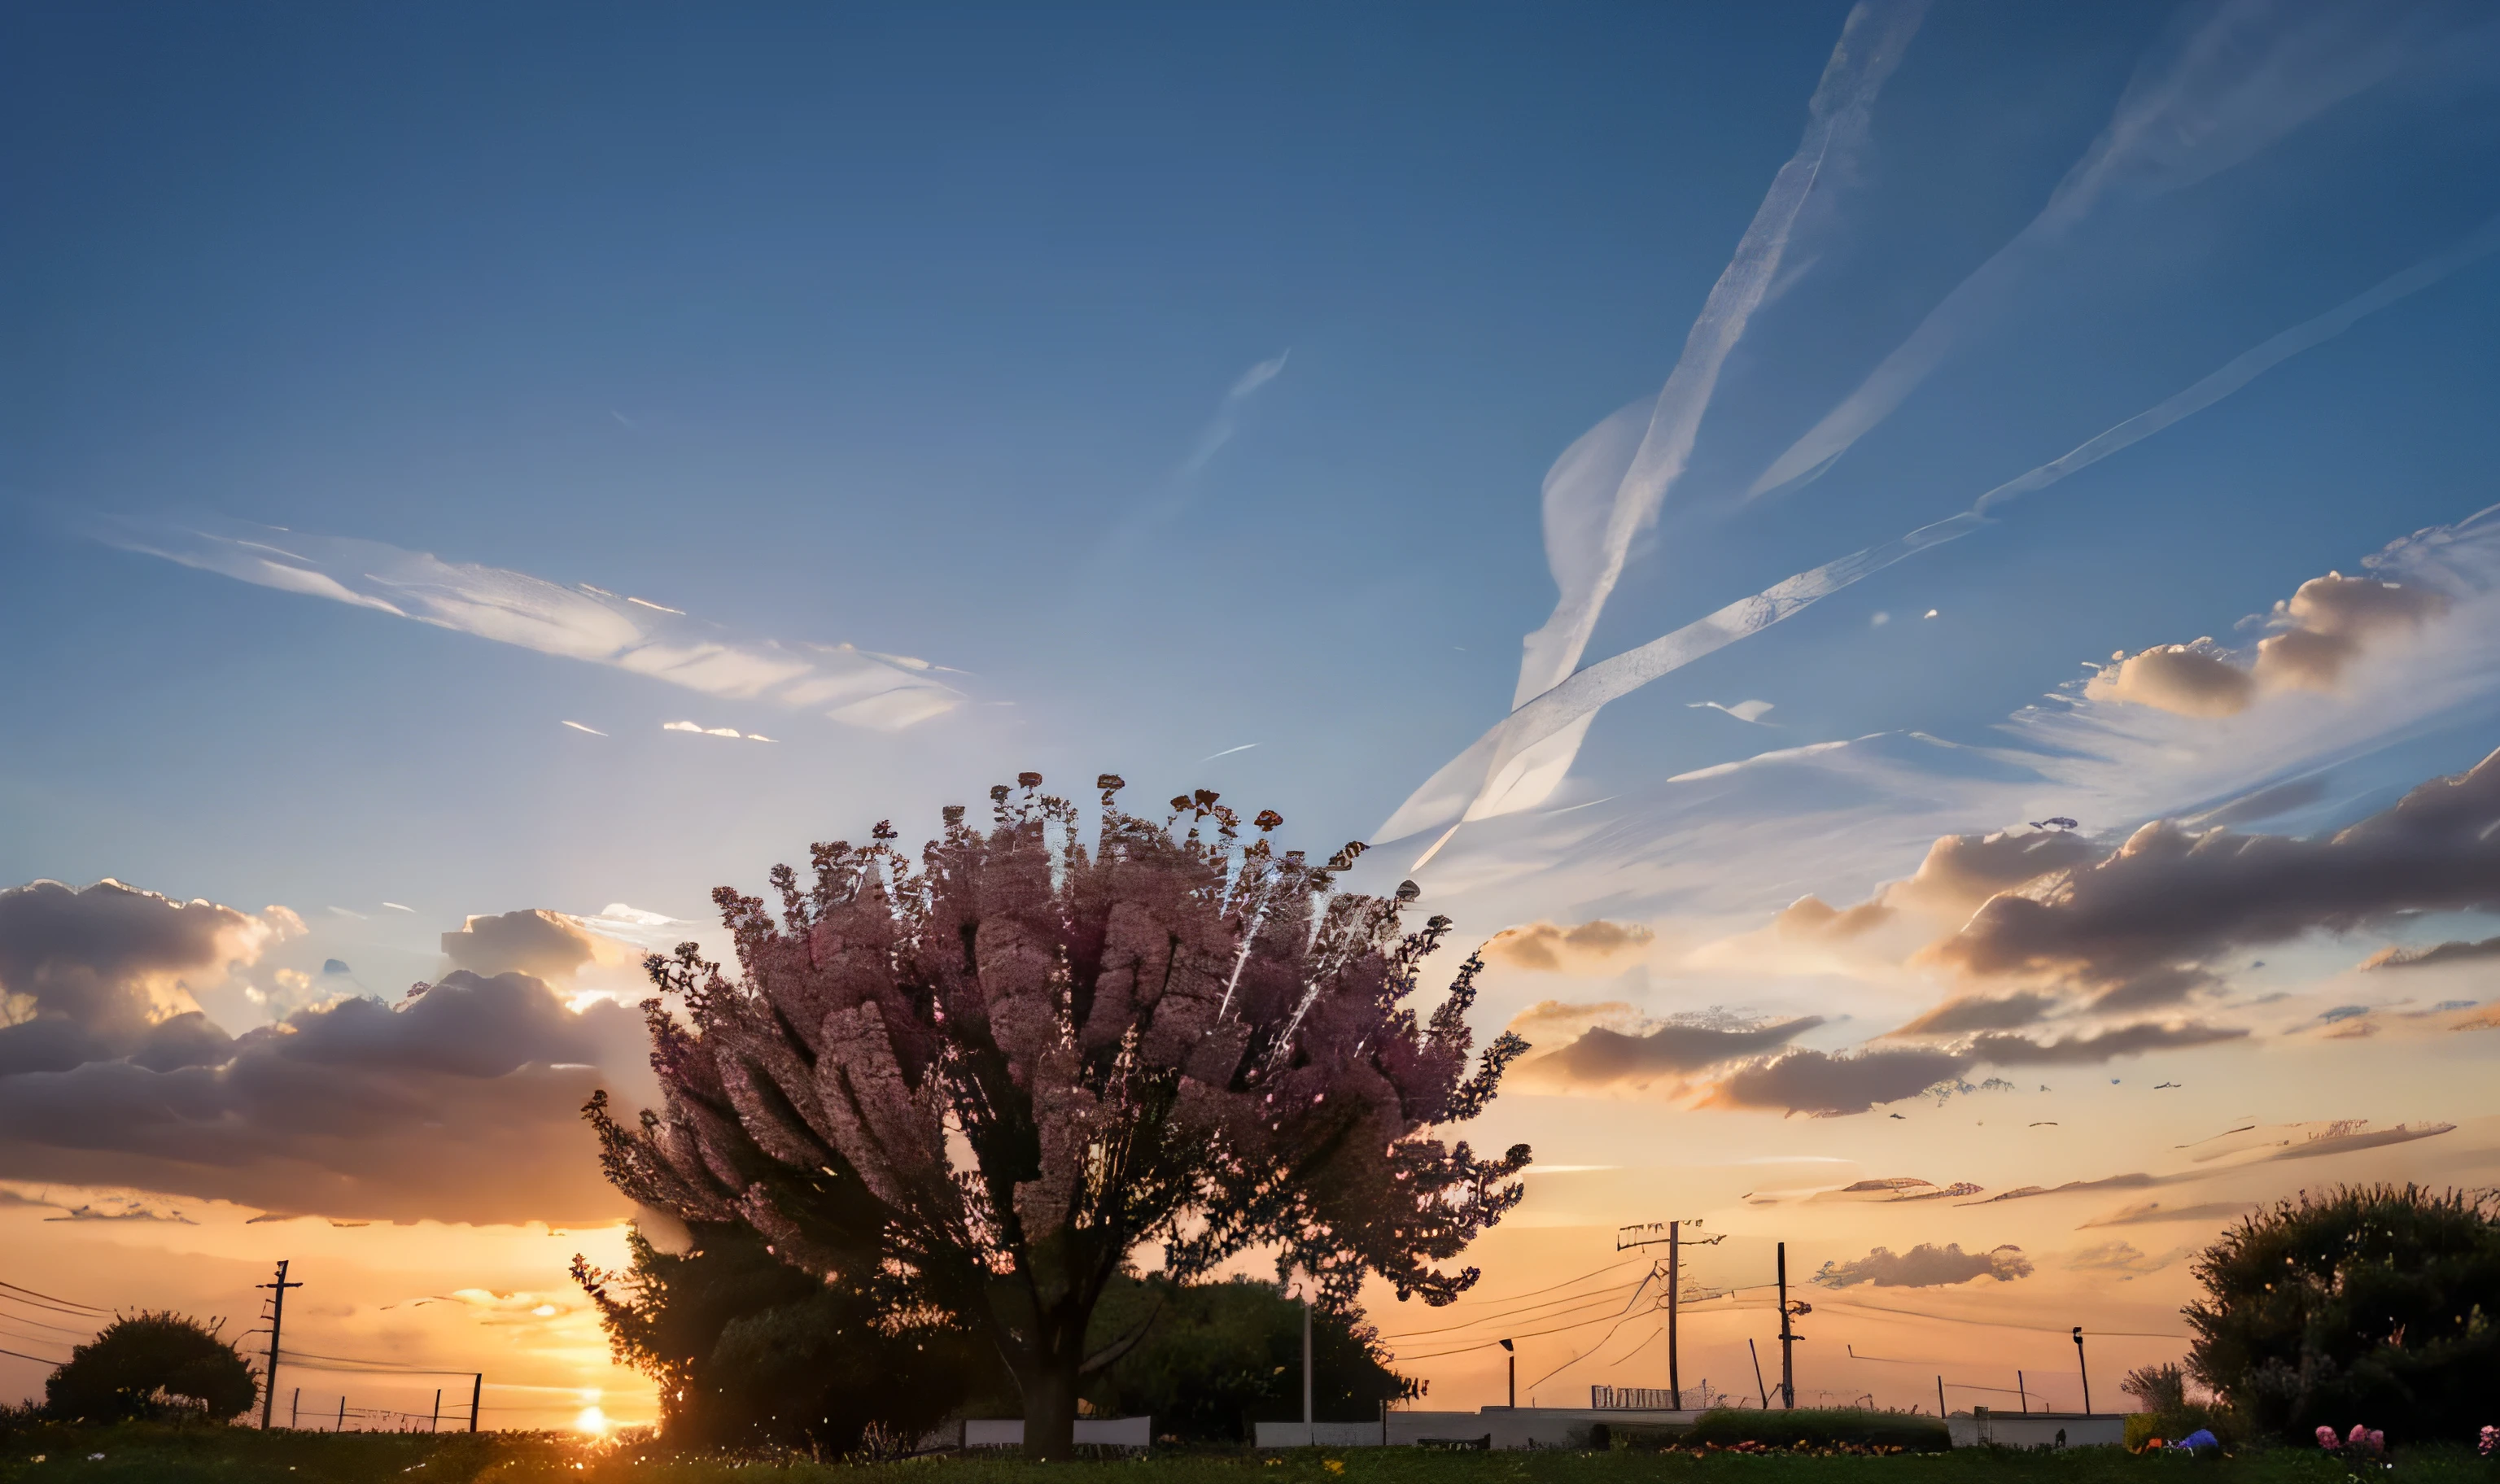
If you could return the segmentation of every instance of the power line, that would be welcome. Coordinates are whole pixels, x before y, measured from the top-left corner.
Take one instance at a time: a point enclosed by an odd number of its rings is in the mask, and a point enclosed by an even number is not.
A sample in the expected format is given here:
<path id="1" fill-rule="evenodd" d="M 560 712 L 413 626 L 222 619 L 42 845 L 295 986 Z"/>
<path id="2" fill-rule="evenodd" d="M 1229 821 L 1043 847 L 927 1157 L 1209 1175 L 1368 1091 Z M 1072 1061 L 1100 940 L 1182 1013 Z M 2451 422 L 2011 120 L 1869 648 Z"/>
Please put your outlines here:
<path id="1" fill-rule="evenodd" d="M 1509 1337 L 1510 1339 L 1540 1338 L 1613 1321 L 1619 1326 L 1625 1316 L 1621 1314 L 1606 1314 L 1585 1321 L 1549 1330 Z M 1477 1343 L 1423 1355 L 1392 1356 L 1395 1359 L 1412 1362 L 1483 1349 L 1506 1341 L 1499 1339 L 1488 1339 Z"/>
<path id="2" fill-rule="evenodd" d="M 0 1294 L 0 1300 L 23 1307 L 83 1319 L 108 1317 L 105 1310 L 94 1310 L 38 1302 L 9 1294 Z"/>
<path id="3" fill-rule="evenodd" d="M 2071 1327 L 2041 1326 L 1964 1318 L 1957 1316 L 1894 1308 L 1857 1301 L 1826 1298 L 1823 1302 L 1827 1306 L 1843 1307 L 1943 1322 L 2053 1334 L 2065 1336 Z M 2192 1336 L 2161 1332 L 2128 1332 L 2087 1330 L 2085 1335 L 2111 1338 L 2146 1338 L 2184 1340 L 2194 1339 Z"/>
<path id="4" fill-rule="evenodd" d="M 1566 1288 L 1623 1267 L 1649 1259 L 1636 1257 L 1617 1261 L 1586 1274 L 1541 1288 L 1529 1290 L 1497 1298 L 1489 1298 L 1478 1301 L 1486 1304 L 1507 1305 L 1519 1300 Z M 1401 1336 L 1383 1336 L 1382 1339 L 1394 1339 L 1416 1334 L 1435 1333 L 1439 1331 L 1425 1332 L 1402 1332 Z M 1486 1313 L 1483 1318 L 1502 1317 L 1500 1313 Z M 1463 1325 L 1450 1328 L 1464 1328 L 1467 1326 Z"/>
<path id="5" fill-rule="evenodd" d="M 0 1326 L 0 1338 L 11 1339 L 25 1342 L 40 1343 L 55 1343 L 61 1342 L 49 1336 L 24 1334 Z M 74 1339 L 82 1339 L 85 1337 L 74 1337 Z"/>
<path id="6" fill-rule="evenodd" d="M 103 1307 L 50 1295 L 0 1280 L 0 1288 L 50 1303 L 86 1310 L 101 1315 L 111 1312 Z"/>
<path id="7" fill-rule="evenodd" d="M 477 1373 L 475 1367 L 454 1369 L 410 1367 L 394 1362 L 322 1356 L 287 1349 L 280 1351 L 280 1358 L 283 1363 L 303 1369 L 334 1371 L 339 1373 L 360 1373 L 424 1375 L 466 1375 Z"/>
<path id="8" fill-rule="evenodd" d="M 1524 1307 L 1519 1309 L 1485 1314 L 1459 1325 L 1431 1330 L 1403 1332 L 1394 1336 L 1381 1336 L 1382 1339 L 1398 1339 L 1428 1336 L 1452 1334 L 1502 1319 L 1514 1317 L 1539 1309 L 1555 1308 L 1555 1313 L 1539 1315 L 1539 1319 L 1554 1317 L 1590 1305 L 1609 1302 L 1637 1285 L 1620 1285 L 1583 1296 L 1575 1296 Z"/>
<path id="9" fill-rule="evenodd" d="M 0 1354 L 19 1359 L 56 1367 L 66 1365 L 66 1361 L 26 1354 L 12 1350 L 0 1349 Z"/>

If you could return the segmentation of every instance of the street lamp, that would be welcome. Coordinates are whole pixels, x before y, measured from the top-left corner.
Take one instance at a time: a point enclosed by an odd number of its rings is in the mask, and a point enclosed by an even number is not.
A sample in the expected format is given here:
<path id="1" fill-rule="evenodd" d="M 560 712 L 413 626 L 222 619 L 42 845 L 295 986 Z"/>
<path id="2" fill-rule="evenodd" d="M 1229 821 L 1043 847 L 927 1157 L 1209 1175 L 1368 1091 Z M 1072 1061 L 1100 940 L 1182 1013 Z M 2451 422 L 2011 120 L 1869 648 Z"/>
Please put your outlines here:
<path id="1" fill-rule="evenodd" d="M 2078 1351 L 2079 1371 L 2082 1375 L 2085 1414 L 2088 1418 L 2091 1414 L 2088 1370 L 2085 1366 L 2085 1351 L 2084 1333 L 2079 1325 L 2072 1329 L 2072 1338 Z"/>

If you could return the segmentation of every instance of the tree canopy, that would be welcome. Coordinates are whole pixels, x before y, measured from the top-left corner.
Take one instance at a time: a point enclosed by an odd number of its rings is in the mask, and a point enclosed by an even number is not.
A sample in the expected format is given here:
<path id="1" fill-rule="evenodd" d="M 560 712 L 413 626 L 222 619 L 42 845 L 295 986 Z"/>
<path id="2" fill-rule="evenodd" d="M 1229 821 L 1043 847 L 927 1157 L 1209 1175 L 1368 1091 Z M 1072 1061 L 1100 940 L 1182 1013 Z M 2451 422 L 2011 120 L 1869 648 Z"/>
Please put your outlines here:
<path id="1" fill-rule="evenodd" d="M 1031 1453 L 1066 1454 L 1082 1378 L 1106 1367 L 1143 1332 L 1100 1347 L 1088 1341 L 1097 1304 L 1138 1247 L 1159 1244 L 1163 1272 L 1186 1281 L 1255 1246 L 1308 1274 L 1323 1305 L 1349 1308 L 1367 1274 L 1432 1305 L 1450 1302 L 1477 1276 L 1443 1267 L 1519 1200 L 1525 1145 L 1489 1159 L 1433 1132 L 1480 1113 L 1524 1044 L 1506 1033 L 1476 1054 L 1465 1019 L 1481 960 L 1470 956 L 1429 1015 L 1408 1002 L 1449 921 L 1400 930 L 1409 883 L 1393 899 L 1333 892 L 1333 878 L 1362 849 L 1351 844 L 1323 867 L 1269 845 L 1280 817 L 1263 811 L 1244 846 L 1239 817 L 1208 790 L 1176 798 L 1161 823 L 1121 812 L 1106 774 L 1093 843 L 1083 841 L 1078 809 L 1029 773 L 992 790 L 992 826 L 975 829 L 955 806 L 915 865 L 882 823 L 868 845 L 817 845 L 809 883 L 784 865 L 771 873 L 779 910 L 725 887 L 715 893 L 740 962 L 732 979 L 689 944 L 647 967 L 683 1009 L 646 1002 L 665 1104 L 628 1127 L 593 1100 L 608 1176 L 631 1197 L 694 1223 L 746 1223 L 783 1262 L 858 1285 L 897 1316 L 927 1308 L 952 1317 L 993 1344 L 1022 1392 Z"/>
<path id="2" fill-rule="evenodd" d="M 118 1317 L 89 1341 L 73 1348 L 71 1359 L 52 1372 L 46 1382 L 46 1408 L 56 1418 L 93 1422 L 193 1413 L 223 1422 L 247 1411 L 259 1397 L 258 1378 L 230 1344 L 219 1338 L 218 1326 L 170 1312 L 148 1312 Z"/>
<path id="3" fill-rule="evenodd" d="M 996 1355 L 964 1329 L 936 1315 L 913 1314 L 897 1323 L 855 1284 L 822 1279 L 781 1262 L 742 1224 L 724 1224 L 693 1230 L 683 1251 L 663 1251 L 639 1230 L 629 1233 L 630 1269 L 603 1273 L 576 1256 L 573 1272 L 598 1307 L 616 1358 L 658 1382 L 662 1436 L 674 1446 L 698 1449 L 790 1448 L 838 1459 L 917 1439 L 968 1402 L 1012 1394 Z"/>
<path id="4" fill-rule="evenodd" d="M 2320 1424 L 2342 1431 L 2360 1421 L 2404 1439 L 2469 1438 L 2500 1387 L 2500 1198 L 2489 1192 L 2435 1192 L 2409 1184 L 2342 1188 L 2286 1202 L 2247 1218 L 2196 1260 L 2193 1271 L 2208 1296 L 2183 1310 L 2196 1335 L 2188 1369 L 2261 1431 L 2286 1438 L 2305 1438 Z"/>

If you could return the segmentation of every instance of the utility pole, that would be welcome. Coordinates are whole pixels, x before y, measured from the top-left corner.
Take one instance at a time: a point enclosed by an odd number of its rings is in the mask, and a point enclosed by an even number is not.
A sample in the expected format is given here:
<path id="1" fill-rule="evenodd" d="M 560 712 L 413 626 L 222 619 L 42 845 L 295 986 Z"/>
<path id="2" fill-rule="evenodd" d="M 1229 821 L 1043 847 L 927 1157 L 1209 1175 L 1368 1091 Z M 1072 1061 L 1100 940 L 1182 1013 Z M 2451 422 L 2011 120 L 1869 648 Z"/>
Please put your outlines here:
<path id="1" fill-rule="evenodd" d="M 1513 1339 L 1504 1339 L 1497 1341 L 1506 1353 L 1508 1387 L 1507 1392 L 1509 1408 L 1516 1409 L 1516 1357 Z"/>
<path id="2" fill-rule="evenodd" d="M 474 1434 L 478 1431 L 479 1403 L 482 1391 L 482 1372 L 476 1374 L 473 1381 L 473 1393 L 469 1431 Z"/>
<path id="3" fill-rule="evenodd" d="M 1752 1338 L 1748 1336 L 1748 1348 L 1757 1376 L 1759 1397 L 1761 1407 L 1767 1409 L 1767 1391 L 1763 1384 L 1758 1350 Z"/>
<path id="4" fill-rule="evenodd" d="M 1949 1412 L 1946 1399 L 1945 1384 L 1942 1377 L 1939 1373 L 1936 1378 L 1939 1406 L 1939 1417 L 1949 1416 Z"/>
<path id="5" fill-rule="evenodd" d="M 2072 1329 L 2073 1341 L 2078 1351 L 2079 1371 L 2082 1375 L 2085 1411 L 2087 1417 L 2091 1416 L 2091 1405 L 2089 1387 L 2089 1374 L 2085 1365 L 2085 1351 L 2084 1333 L 2079 1325 Z"/>
<path id="6" fill-rule="evenodd" d="M 345 1416 L 346 1408 L 346 1399 L 343 1392 L 341 1400 L 335 1432 L 344 1433 L 345 1429 Z"/>
<path id="7" fill-rule="evenodd" d="M 439 1387 L 436 1392 L 432 1416 L 429 1429 L 430 1433 L 439 1433 L 439 1428 L 442 1406 L 442 1388 Z"/>
<path id="8" fill-rule="evenodd" d="M 1302 1305 L 1302 1417 L 1306 1445 L 1312 1444 L 1312 1428 L 1314 1419 L 1313 1397 L 1313 1326 L 1311 1301 L 1306 1291 Z"/>
<path id="9" fill-rule="evenodd" d="M 1666 1349 L 1671 1408 L 1682 1410 L 1678 1351 L 1678 1307 L 1680 1299 L 1680 1260 L 1679 1222 L 1669 1221 L 1668 1229 Z"/>
<path id="10" fill-rule="evenodd" d="M 1666 1333 L 1670 1401 L 1674 1409 L 1681 1409 L 1680 1358 L 1678 1342 L 1680 1297 L 1680 1246 L 1686 1244 L 1680 1235 L 1680 1220 L 1661 1223 L 1654 1222 L 1618 1228 L 1616 1251 L 1620 1252 L 1663 1242 L 1670 1247 L 1664 1276 L 1666 1284 Z M 1694 1239 L 1691 1245 L 1714 1245 L 1725 1240 L 1723 1235 Z M 1661 1276 L 1654 1265 L 1650 1278 Z"/>
<path id="11" fill-rule="evenodd" d="M 264 1384 L 263 1431 L 270 1430 L 274 1417 L 275 1381 L 279 1363 L 280 1332 L 284 1292 L 289 1288 L 304 1286 L 302 1282 L 287 1281 L 288 1261 L 281 1260 L 277 1263 L 276 1277 L 272 1284 L 258 1286 L 273 1291 L 269 1350 Z"/>
<path id="12" fill-rule="evenodd" d="M 2018 1395 L 2021 1401 L 2022 1411 L 2027 1415 L 2027 1389 L 2023 1376 L 2023 1371 L 2018 1369 Z"/>
<path id="13" fill-rule="evenodd" d="M 1792 1304 L 1788 1297 L 1784 1242 L 1777 1245 L 1777 1279 L 1781 1325 L 1780 1333 L 1784 1407 L 1792 1410 L 1794 1406 L 1794 1391 L 1793 1358 L 1793 1345 L 1802 1338 L 1793 1332 L 1792 1322 L 1793 1317 L 1811 1312 L 1811 1305 L 1801 1302 Z"/>

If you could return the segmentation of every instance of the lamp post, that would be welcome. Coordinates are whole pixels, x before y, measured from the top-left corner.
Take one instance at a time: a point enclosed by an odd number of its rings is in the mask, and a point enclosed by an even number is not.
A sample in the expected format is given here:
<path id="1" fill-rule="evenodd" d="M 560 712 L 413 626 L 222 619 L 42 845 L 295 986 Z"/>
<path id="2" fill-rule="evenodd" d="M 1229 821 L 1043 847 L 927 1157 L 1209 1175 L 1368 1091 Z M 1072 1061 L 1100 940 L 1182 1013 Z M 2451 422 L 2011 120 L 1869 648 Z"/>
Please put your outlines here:
<path id="1" fill-rule="evenodd" d="M 2078 1351 L 2079 1372 L 2082 1378 L 2085 1416 L 2089 1417 L 2092 1412 L 2089 1385 L 2089 1375 L 2085 1361 L 2085 1349 L 2084 1333 L 2079 1325 L 2072 1329 L 2073 1341 Z"/>
<path id="2" fill-rule="evenodd" d="M 1497 1341 L 1506 1353 L 1508 1404 L 1511 1409 L 1516 1409 L 1516 1357 L 1513 1339 L 1504 1339 Z"/>

